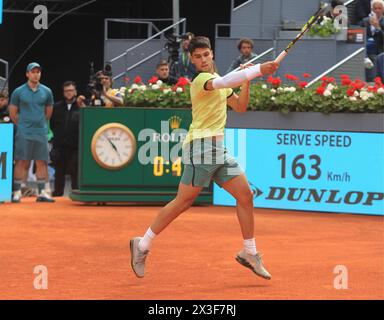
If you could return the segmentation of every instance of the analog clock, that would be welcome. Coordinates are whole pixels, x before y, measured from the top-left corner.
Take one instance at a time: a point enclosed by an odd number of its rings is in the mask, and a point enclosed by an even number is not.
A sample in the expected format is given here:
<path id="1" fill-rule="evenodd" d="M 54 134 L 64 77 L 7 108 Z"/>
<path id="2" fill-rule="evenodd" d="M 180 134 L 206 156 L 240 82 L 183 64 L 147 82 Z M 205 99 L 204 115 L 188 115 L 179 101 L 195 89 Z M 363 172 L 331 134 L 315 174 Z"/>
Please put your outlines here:
<path id="1" fill-rule="evenodd" d="M 93 135 L 91 146 L 92 155 L 96 162 L 103 168 L 111 170 L 117 170 L 122 168 L 129 164 L 133 160 L 136 150 L 136 140 L 134 135 L 129 128 L 119 123 L 108 123 L 99 128 Z"/>

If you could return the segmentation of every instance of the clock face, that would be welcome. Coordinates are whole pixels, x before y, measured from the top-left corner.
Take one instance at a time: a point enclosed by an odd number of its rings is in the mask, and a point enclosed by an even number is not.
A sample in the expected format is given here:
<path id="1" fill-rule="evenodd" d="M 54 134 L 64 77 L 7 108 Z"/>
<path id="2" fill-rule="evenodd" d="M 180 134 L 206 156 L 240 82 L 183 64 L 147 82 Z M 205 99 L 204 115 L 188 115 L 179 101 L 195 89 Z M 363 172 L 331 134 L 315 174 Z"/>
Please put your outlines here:
<path id="1" fill-rule="evenodd" d="M 93 157 L 98 164 L 104 168 L 114 170 L 120 169 L 127 165 L 134 157 L 136 150 L 136 140 L 133 134 L 129 128 L 119 123 L 109 123 L 99 128 L 93 136 L 91 147 Z"/>

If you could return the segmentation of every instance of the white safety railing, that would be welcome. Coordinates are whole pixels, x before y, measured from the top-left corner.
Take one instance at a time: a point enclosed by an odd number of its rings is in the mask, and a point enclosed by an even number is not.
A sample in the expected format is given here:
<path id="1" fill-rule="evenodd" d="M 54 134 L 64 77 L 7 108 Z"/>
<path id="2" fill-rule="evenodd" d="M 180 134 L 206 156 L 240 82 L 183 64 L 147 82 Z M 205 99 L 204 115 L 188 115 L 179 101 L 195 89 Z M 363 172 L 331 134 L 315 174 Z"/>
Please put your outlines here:
<path id="1" fill-rule="evenodd" d="M 310 87 L 311 86 L 329 74 L 342 66 L 347 63 L 356 56 L 366 50 L 365 49 L 363 46 L 362 48 L 360 48 L 350 55 L 321 74 L 313 80 L 307 84 L 306 88 Z"/>
<path id="2" fill-rule="evenodd" d="M 253 0 L 249 0 L 236 7 L 235 8 L 234 0 L 232 0 L 231 3 L 231 7 L 233 12 L 236 11 L 241 8 L 247 5 L 252 2 L 253 2 Z"/>
<path id="3" fill-rule="evenodd" d="M 108 63 L 112 64 L 113 63 L 121 59 L 126 59 L 129 53 L 138 48 L 139 48 L 150 41 L 160 36 L 160 37 L 164 35 L 164 33 L 170 30 L 175 28 L 177 26 L 182 25 L 183 27 L 183 33 L 185 33 L 186 29 L 186 18 L 184 18 L 179 21 L 178 22 L 171 25 L 152 36 L 141 42 L 129 48 L 123 53 L 109 60 Z M 144 63 L 151 58 L 155 56 L 161 52 L 157 51 L 149 56 L 134 64 L 134 68 Z M 128 67 L 126 62 L 125 65 L 125 71 L 119 74 L 114 77 L 115 80 L 125 76 L 126 72 L 132 70 L 132 66 Z"/>

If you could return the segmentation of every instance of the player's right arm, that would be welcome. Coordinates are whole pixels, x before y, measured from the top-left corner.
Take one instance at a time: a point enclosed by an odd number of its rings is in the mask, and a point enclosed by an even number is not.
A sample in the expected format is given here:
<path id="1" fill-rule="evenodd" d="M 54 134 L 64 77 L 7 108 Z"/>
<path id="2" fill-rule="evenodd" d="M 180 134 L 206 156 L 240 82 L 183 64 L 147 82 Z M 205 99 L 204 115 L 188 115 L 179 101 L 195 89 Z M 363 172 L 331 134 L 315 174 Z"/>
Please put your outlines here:
<path id="1" fill-rule="evenodd" d="M 208 90 L 220 89 L 229 88 L 234 88 L 238 87 L 244 83 L 244 82 L 253 80 L 254 78 L 274 73 L 278 69 L 279 65 L 277 62 L 271 61 L 262 64 L 258 64 L 242 70 L 235 72 L 230 73 L 222 77 L 218 77 L 210 80 L 205 84 L 205 89 Z"/>

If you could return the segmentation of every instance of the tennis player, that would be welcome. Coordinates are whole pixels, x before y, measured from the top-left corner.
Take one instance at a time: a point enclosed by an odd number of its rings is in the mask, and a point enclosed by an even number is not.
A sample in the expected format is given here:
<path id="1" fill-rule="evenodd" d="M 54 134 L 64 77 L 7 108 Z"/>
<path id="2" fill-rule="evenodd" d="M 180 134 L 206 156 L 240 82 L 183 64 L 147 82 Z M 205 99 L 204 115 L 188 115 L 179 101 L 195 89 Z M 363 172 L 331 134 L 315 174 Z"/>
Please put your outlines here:
<path id="1" fill-rule="evenodd" d="M 175 199 L 162 208 L 152 224 L 148 229 L 143 237 L 136 237 L 130 240 L 131 260 L 131 267 L 138 278 L 144 277 L 145 262 L 154 239 L 175 219 L 189 208 L 204 187 L 209 187 L 211 179 L 232 195 L 237 201 L 237 214 L 244 241 L 244 248 L 238 253 L 236 260 L 244 266 L 250 269 L 257 275 L 265 279 L 271 279 L 271 274 L 264 268 L 261 254 L 257 251 L 254 233 L 253 194 L 244 172 L 234 158 L 228 154 L 223 144 L 228 105 L 237 112 L 246 112 L 250 96 L 250 80 L 263 75 L 272 74 L 277 70 L 279 63 L 271 62 L 249 66 L 237 72 L 221 77 L 216 73 L 211 46 L 208 38 L 199 36 L 192 39 L 189 46 L 192 62 L 196 67 L 198 73 L 193 80 L 190 89 L 192 105 L 192 122 L 188 133 L 183 143 L 183 154 L 184 170 Z M 238 96 L 232 89 L 241 86 L 241 91 Z"/>

